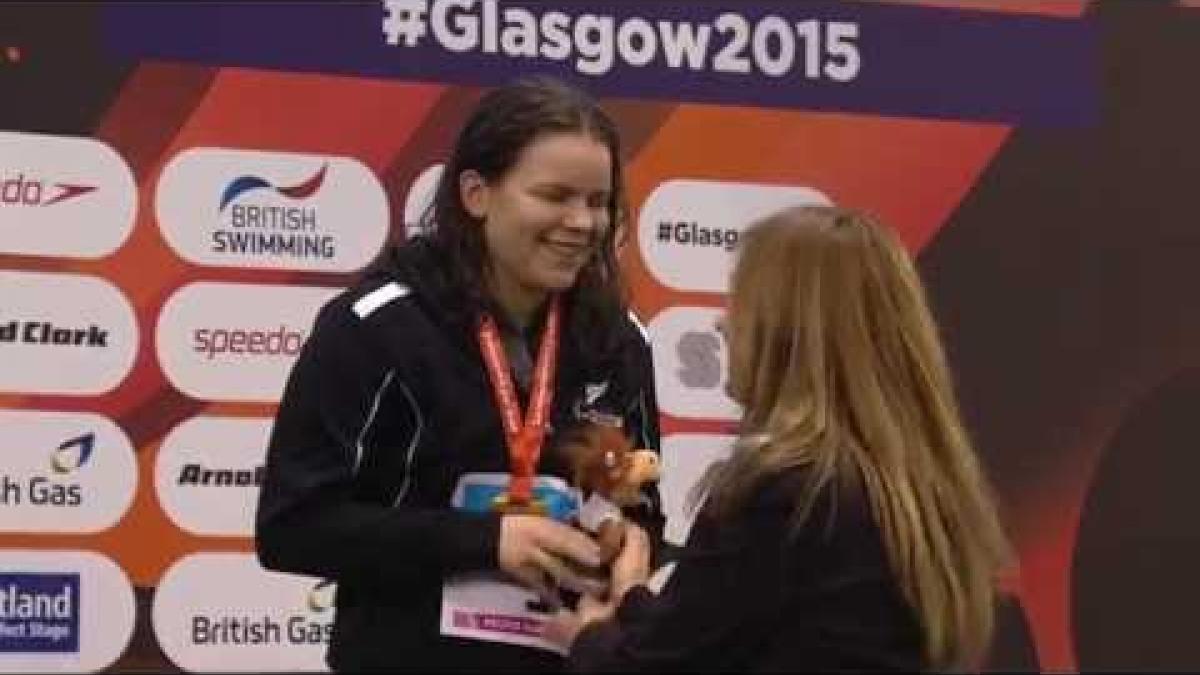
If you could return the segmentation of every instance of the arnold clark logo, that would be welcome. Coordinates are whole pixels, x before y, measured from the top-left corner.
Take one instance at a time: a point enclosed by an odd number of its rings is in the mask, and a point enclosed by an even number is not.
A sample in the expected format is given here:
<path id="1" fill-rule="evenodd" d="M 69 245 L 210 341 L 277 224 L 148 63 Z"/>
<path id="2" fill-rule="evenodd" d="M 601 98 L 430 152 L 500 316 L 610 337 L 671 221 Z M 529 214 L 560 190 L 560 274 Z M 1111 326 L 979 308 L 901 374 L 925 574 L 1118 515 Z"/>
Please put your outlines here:
<path id="1" fill-rule="evenodd" d="M 155 340 L 160 363 L 167 378 L 180 391 L 196 399 L 265 402 L 277 402 L 281 396 L 286 379 L 308 335 L 313 320 L 321 306 L 339 292 L 338 288 L 198 282 L 183 287 L 167 300 L 159 316 Z"/>
<path id="2" fill-rule="evenodd" d="M 125 649 L 132 634 L 134 622 L 134 600 L 132 588 L 126 574 L 107 557 L 90 551 L 44 551 L 5 549 L 0 552 L 0 672 L 95 672 L 110 666 Z"/>
<path id="3" fill-rule="evenodd" d="M 368 264 L 383 245 L 389 226 L 389 210 L 386 194 L 370 168 L 353 158 L 213 148 L 191 148 L 174 157 L 161 173 L 156 194 L 156 215 L 166 241 L 184 260 L 209 266 L 349 272 Z"/>
<path id="4" fill-rule="evenodd" d="M 182 558 L 163 575 L 154 598 L 152 620 L 157 639 L 168 657 L 183 670 L 208 672 L 295 671 L 326 670 L 323 658 L 332 629 L 335 584 L 313 578 L 279 573 L 263 569 L 252 554 L 232 553 L 198 553 Z"/>
<path id="5" fill-rule="evenodd" d="M 0 382 L 0 392 L 88 395 L 105 393 L 118 385 L 132 368 L 138 345 L 138 333 L 134 311 L 123 293 L 104 279 L 80 275 L 0 270 Z"/>
<path id="6" fill-rule="evenodd" d="M 100 258 L 117 250 L 132 232 L 137 200 L 136 182 L 128 165 L 109 145 L 95 139 L 0 131 L 0 253 L 80 258 Z"/>
<path id="7" fill-rule="evenodd" d="M 649 195 L 640 212 L 638 238 L 641 254 L 651 274 L 663 284 L 677 290 L 721 293 L 725 292 L 739 235 L 753 222 L 786 207 L 808 205 L 830 205 L 830 200 L 823 193 L 809 187 L 764 185 L 704 180 L 677 179 L 663 182 Z"/>
<path id="8" fill-rule="evenodd" d="M 726 346 L 716 327 L 723 310 L 712 308 L 690 307 L 672 307 L 658 314 L 647 327 L 652 347 L 658 399 L 663 412 L 678 417 L 733 421 L 740 417 L 740 408 L 726 394 L 727 353 Z"/>
<path id="9" fill-rule="evenodd" d="M 106 417 L 91 413 L 71 413 L 24 410 L 0 410 L 0 429 L 4 430 L 3 444 L 6 461 L 0 472 L 0 533 L 92 533 L 102 531 L 116 524 L 132 504 L 137 480 L 136 458 L 128 438 L 120 428 Z"/>
<path id="10" fill-rule="evenodd" d="M 252 536 L 254 512 L 265 469 L 265 455 L 272 424 L 270 419 L 201 416 L 186 420 L 169 433 L 157 454 L 155 480 L 159 502 L 172 521 L 183 530 L 202 536 Z"/>

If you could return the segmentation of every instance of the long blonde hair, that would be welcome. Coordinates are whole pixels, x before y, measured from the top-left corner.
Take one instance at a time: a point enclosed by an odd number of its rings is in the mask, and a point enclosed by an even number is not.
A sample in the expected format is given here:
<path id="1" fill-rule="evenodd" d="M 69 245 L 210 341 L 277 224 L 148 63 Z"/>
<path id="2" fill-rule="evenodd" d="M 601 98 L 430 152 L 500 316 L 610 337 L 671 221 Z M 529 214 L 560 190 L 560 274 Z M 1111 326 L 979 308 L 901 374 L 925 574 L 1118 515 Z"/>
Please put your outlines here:
<path id="1" fill-rule="evenodd" d="M 839 208 L 807 207 L 783 211 L 751 227 L 739 241 L 740 254 L 731 281 L 725 329 L 730 353 L 730 395 L 744 407 L 743 434 L 730 460 L 707 477 L 708 506 L 718 515 L 734 512 L 766 477 L 800 465 L 808 469 L 809 482 L 797 497 L 796 525 L 802 524 L 818 490 L 849 479 L 863 488 L 883 536 L 892 571 L 923 630 L 926 661 L 934 668 L 966 668 L 977 664 L 991 640 L 996 576 L 1009 561 L 1008 548 L 985 478 L 961 421 L 947 365 L 920 280 L 907 253 L 893 233 L 862 214 Z"/>

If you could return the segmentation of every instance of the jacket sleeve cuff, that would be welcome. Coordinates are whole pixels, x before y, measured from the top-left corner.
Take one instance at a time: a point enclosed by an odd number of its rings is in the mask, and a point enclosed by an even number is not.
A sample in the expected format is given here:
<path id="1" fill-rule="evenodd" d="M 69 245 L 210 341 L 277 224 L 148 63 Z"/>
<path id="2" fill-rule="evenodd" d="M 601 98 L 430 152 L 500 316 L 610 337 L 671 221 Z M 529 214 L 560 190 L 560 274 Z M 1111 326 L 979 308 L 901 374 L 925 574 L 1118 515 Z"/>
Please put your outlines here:
<path id="1" fill-rule="evenodd" d="M 609 620 L 590 624 L 580 631 L 572 645 L 569 656 L 569 672 L 585 673 L 592 672 L 605 672 L 611 669 L 610 660 L 622 638 L 622 630 L 618 621 Z"/>
<path id="2" fill-rule="evenodd" d="M 501 513 L 475 513 L 448 509 L 442 513 L 435 524 L 435 531 L 439 532 L 440 555 L 444 569 L 449 573 L 496 569 L 498 565 L 498 548 L 500 536 Z"/>
<path id="3" fill-rule="evenodd" d="M 638 585 L 632 587 L 626 592 L 618 606 L 615 616 L 618 622 L 625 623 L 635 621 L 646 614 L 648 607 L 655 600 L 655 596 L 646 585 Z"/>

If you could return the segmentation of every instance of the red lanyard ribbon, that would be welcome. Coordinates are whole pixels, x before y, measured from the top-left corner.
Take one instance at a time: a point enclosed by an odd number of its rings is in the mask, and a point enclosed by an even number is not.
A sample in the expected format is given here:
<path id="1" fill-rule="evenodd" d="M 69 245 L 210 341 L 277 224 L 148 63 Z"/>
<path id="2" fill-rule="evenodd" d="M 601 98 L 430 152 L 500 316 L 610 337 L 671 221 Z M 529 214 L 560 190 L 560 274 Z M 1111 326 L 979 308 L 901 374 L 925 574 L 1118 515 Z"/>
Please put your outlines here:
<path id="1" fill-rule="evenodd" d="M 545 435 L 553 390 L 555 368 L 559 344 L 560 310 L 558 297 L 554 296 L 551 300 L 539 347 L 534 371 L 528 411 L 523 420 L 519 402 L 509 369 L 509 363 L 494 319 L 485 314 L 480 324 L 478 338 L 504 428 L 509 455 L 512 476 L 509 493 L 509 502 L 522 505 L 528 504 L 532 496 L 532 484 Z"/>

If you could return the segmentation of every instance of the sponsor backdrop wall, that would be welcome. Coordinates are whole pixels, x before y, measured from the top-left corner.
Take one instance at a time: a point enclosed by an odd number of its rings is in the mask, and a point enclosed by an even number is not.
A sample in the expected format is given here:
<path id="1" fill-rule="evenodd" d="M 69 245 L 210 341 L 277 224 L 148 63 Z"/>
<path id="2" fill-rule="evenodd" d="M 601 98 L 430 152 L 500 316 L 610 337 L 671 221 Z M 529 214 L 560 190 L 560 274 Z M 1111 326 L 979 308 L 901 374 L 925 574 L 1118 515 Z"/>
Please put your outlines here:
<path id="1" fill-rule="evenodd" d="M 1200 396 L 1200 314 L 1195 309 L 1200 231 L 1193 202 L 1200 169 L 1200 99 L 1192 70 L 1200 60 L 1200 12 L 1192 2 L 533 2 L 485 0 L 394 0 L 353 4 L 3 4 L 0 22 L 0 670 L 319 670 L 337 587 L 325 580 L 268 573 L 252 557 L 251 524 L 267 439 L 284 379 L 320 305 L 346 284 L 390 239 L 411 235 L 456 128 L 484 89 L 523 73 L 554 73 L 588 88 L 604 100 L 624 131 L 634 220 L 624 255 L 639 312 L 654 342 L 671 539 L 683 538 L 682 495 L 708 461 L 725 451 L 737 409 L 723 394 L 724 346 L 714 328 L 739 231 L 753 217 L 788 204 L 846 204 L 871 210 L 896 227 L 919 261 L 945 334 L 969 424 L 996 484 L 1019 553 L 990 666 L 1003 669 L 1197 668 L 1191 616 L 1197 599 L 1193 421 Z"/>

